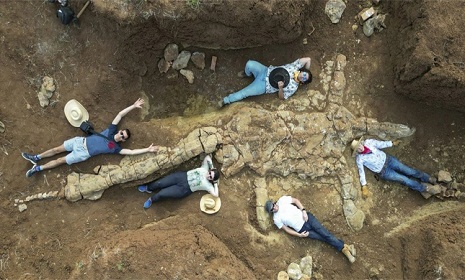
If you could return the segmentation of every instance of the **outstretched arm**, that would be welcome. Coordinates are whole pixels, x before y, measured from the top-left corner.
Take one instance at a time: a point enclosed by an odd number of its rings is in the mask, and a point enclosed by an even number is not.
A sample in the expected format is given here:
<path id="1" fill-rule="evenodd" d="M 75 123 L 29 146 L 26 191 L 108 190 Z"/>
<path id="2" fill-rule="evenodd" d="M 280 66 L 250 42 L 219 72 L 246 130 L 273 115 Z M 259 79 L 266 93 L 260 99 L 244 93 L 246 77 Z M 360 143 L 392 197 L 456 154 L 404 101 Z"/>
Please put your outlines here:
<path id="1" fill-rule="evenodd" d="M 145 101 L 143 99 L 139 98 L 134 104 L 126 108 L 118 113 L 118 114 L 112 122 L 112 124 L 117 125 L 121 120 L 124 116 L 132 110 L 136 108 L 141 108 Z"/>
<path id="2" fill-rule="evenodd" d="M 306 237 L 303 234 L 299 233 L 291 228 L 285 225 L 283 225 L 282 228 L 284 231 L 291 235 L 298 237 Z"/>
<path id="3" fill-rule="evenodd" d="M 124 155 L 136 155 L 145 153 L 150 152 L 156 152 L 159 150 L 159 146 L 154 146 L 152 143 L 150 146 L 146 148 L 136 149 L 122 149 L 119 154 Z"/>
<path id="4" fill-rule="evenodd" d="M 310 70 L 311 61 L 310 57 L 303 57 L 305 58 L 300 58 L 299 60 L 300 62 L 303 66 L 304 67 L 308 70 Z"/>

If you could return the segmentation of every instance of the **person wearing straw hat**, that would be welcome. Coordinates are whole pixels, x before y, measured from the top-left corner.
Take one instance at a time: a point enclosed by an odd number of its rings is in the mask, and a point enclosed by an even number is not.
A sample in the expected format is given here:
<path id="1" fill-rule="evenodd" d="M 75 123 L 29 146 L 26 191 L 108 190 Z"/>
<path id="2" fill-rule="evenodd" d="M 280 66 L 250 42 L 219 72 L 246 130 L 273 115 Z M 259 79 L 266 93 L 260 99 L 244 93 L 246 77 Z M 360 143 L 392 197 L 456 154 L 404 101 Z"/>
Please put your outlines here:
<path id="1" fill-rule="evenodd" d="M 337 238 L 326 229 L 310 212 L 306 210 L 298 199 L 290 196 L 282 196 L 275 202 L 268 200 L 265 204 L 265 210 L 269 213 L 273 215 L 274 224 L 280 229 L 282 229 L 289 234 L 298 237 L 314 239 L 322 241 L 334 247 L 337 251 L 341 251 L 346 256 L 350 263 L 355 262 L 356 251 L 354 245 L 350 245 L 346 244 L 341 240 Z"/>
<path id="2" fill-rule="evenodd" d="M 153 195 L 144 203 L 143 207 L 147 209 L 151 207 L 152 203 L 169 198 L 174 198 L 178 199 L 186 197 L 196 191 L 208 191 L 213 197 L 219 197 L 218 181 L 220 173 L 213 165 L 211 157 L 208 154 L 204 159 L 201 167 L 187 171 L 178 171 L 170 174 L 160 179 L 151 182 L 145 185 L 141 185 L 137 188 L 140 192 L 151 193 L 155 191 L 159 191 Z"/>
<path id="3" fill-rule="evenodd" d="M 267 93 L 274 93 L 278 92 L 278 97 L 283 100 L 287 99 L 297 91 L 299 85 L 304 84 L 309 84 L 312 80 L 312 75 L 310 71 L 311 59 L 308 57 L 304 57 L 293 62 L 279 67 L 273 66 L 267 67 L 256 61 L 250 60 L 246 63 L 245 70 L 238 74 L 242 77 L 254 77 L 254 81 L 246 87 L 236 92 L 231 94 L 224 98 L 219 103 L 219 107 L 235 102 L 239 101 L 247 97 L 261 95 Z"/>
<path id="4" fill-rule="evenodd" d="M 21 153 L 22 157 L 32 163 L 33 167 L 26 172 L 26 177 L 30 177 L 34 174 L 44 170 L 51 169 L 66 163 L 69 165 L 87 160 L 89 158 L 101 154 L 108 154 L 135 155 L 150 152 L 154 152 L 158 151 L 159 147 L 152 144 L 147 148 L 135 149 L 122 149 L 119 144 L 126 141 L 131 135 L 129 129 L 118 130 L 117 125 L 124 116 L 135 108 L 141 108 L 145 101 L 139 98 L 134 104 L 119 112 L 110 125 L 104 130 L 100 132 L 101 136 L 94 134 L 84 137 L 75 137 L 66 141 L 61 145 L 38 154 Z M 72 126 L 79 127 L 82 122 L 88 120 L 89 115 L 85 108 L 76 100 L 71 100 L 66 105 L 64 109 L 67 118 Z M 45 158 L 51 157 L 64 152 L 69 152 L 66 156 L 50 161 L 40 166 L 38 162 Z"/>
<path id="5" fill-rule="evenodd" d="M 381 141 L 374 139 L 365 139 L 362 137 L 358 140 L 353 140 L 351 144 L 352 154 L 355 158 L 361 184 L 362 188 L 362 197 L 366 198 L 372 195 L 368 189 L 365 174 L 364 167 L 366 167 L 376 174 L 380 178 L 385 180 L 398 182 L 408 187 L 421 193 L 437 194 L 441 191 L 440 186 L 436 185 L 437 180 L 433 176 L 405 165 L 396 158 L 383 152 L 382 149 L 398 145 L 401 141 Z"/>

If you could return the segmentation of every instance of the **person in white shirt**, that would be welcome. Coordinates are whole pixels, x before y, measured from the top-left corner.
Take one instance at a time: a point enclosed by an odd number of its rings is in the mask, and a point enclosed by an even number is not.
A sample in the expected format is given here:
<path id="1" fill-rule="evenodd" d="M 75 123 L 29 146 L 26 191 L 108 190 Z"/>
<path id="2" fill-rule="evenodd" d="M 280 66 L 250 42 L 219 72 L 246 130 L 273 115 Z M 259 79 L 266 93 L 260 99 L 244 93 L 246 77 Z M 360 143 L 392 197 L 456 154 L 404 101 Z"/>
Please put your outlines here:
<path id="1" fill-rule="evenodd" d="M 265 208 L 268 213 L 273 214 L 273 220 L 275 225 L 289 234 L 298 237 L 306 237 L 319 240 L 327 243 L 343 253 L 351 263 L 355 262 L 356 251 L 354 246 L 345 244 L 343 241 L 337 238 L 332 234 L 309 212 L 305 209 L 299 200 L 290 196 L 283 196 L 275 202 L 268 200 L 265 205 Z"/>
<path id="2" fill-rule="evenodd" d="M 398 141 L 381 141 L 373 139 L 363 139 L 363 137 L 358 140 L 352 140 L 351 147 L 354 153 L 357 167 L 362 188 L 362 194 L 363 198 L 371 197 L 371 192 L 368 190 L 365 175 L 364 167 L 366 167 L 378 175 L 381 179 L 398 182 L 414 190 L 421 192 L 426 192 L 434 195 L 439 193 L 441 191 L 439 186 L 435 185 L 437 181 L 436 179 L 428 174 L 405 165 L 396 158 L 385 153 L 381 149 L 394 146 L 394 144 L 398 144 Z M 429 183 L 433 185 L 426 185 L 422 183 Z"/>

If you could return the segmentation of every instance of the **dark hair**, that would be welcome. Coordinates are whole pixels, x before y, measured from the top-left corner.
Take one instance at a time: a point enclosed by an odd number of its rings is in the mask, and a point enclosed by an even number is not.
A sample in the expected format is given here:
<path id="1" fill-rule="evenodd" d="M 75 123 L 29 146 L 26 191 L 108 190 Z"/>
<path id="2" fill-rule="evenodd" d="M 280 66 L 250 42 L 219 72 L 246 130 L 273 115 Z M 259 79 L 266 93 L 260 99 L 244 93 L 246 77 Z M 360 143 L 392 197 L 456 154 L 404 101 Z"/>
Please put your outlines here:
<path id="1" fill-rule="evenodd" d="M 305 72 L 308 73 L 309 76 L 307 80 L 304 82 L 301 81 L 300 83 L 303 84 L 308 84 L 312 82 L 312 73 L 310 72 L 311 71 L 305 68 L 300 69 L 301 72 Z"/>
<path id="2" fill-rule="evenodd" d="M 130 133 L 129 129 L 123 129 L 123 131 L 126 131 L 127 136 L 126 140 L 130 138 L 131 137 L 131 133 Z"/>
<path id="3" fill-rule="evenodd" d="M 213 168 L 209 170 L 214 172 L 214 175 L 213 180 L 211 180 L 212 183 L 216 182 L 219 178 L 220 177 L 220 173 L 216 168 Z"/>
<path id="4" fill-rule="evenodd" d="M 269 201 L 266 201 L 265 205 L 265 209 L 268 213 L 272 213 L 273 208 L 274 206 L 274 202 L 271 200 L 267 200 Z"/>

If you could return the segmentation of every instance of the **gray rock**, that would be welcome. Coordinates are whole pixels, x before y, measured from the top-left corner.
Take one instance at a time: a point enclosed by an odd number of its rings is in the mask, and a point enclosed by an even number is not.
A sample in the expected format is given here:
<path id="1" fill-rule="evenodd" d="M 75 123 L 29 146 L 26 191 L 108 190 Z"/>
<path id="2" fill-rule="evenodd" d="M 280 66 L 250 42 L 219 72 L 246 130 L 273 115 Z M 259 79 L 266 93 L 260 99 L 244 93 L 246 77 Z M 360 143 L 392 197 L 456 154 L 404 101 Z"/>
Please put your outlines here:
<path id="1" fill-rule="evenodd" d="M 191 84 L 193 84 L 194 80 L 194 74 L 193 72 L 189 70 L 181 69 L 180 72 L 180 74 L 184 76 L 188 81 Z"/>
<path id="2" fill-rule="evenodd" d="M 452 178 L 450 173 L 449 172 L 444 170 L 440 170 L 438 173 L 438 180 L 439 182 L 443 182 L 447 183 L 452 182 Z"/>
<path id="3" fill-rule="evenodd" d="M 287 269 L 287 273 L 290 279 L 297 280 L 299 280 L 302 276 L 302 272 L 299 265 L 295 263 L 291 263 L 288 267 Z"/>
<path id="4" fill-rule="evenodd" d="M 365 36 L 369 37 L 373 34 L 375 26 L 375 20 L 372 18 L 371 18 L 367 20 L 363 23 L 363 32 L 365 35 Z"/>
<path id="5" fill-rule="evenodd" d="M 173 63 L 172 67 L 174 68 L 172 69 L 179 70 L 185 68 L 186 68 L 191 56 L 191 53 L 187 51 L 182 51 Z"/>
<path id="6" fill-rule="evenodd" d="M 198 52 L 194 52 L 191 57 L 191 59 L 194 65 L 198 68 L 202 70 L 205 68 L 205 53 Z"/>
<path id="7" fill-rule="evenodd" d="M 325 12 L 326 14 L 330 19 L 332 23 L 337 23 L 339 22 L 346 7 L 346 4 L 341 0 L 329 0 L 326 4 L 325 8 Z"/>
<path id="8" fill-rule="evenodd" d="M 300 267 L 302 271 L 303 274 L 308 275 L 311 279 L 312 273 L 313 260 L 311 256 L 307 256 L 303 258 L 302 258 L 300 262 Z"/>
<path id="9" fill-rule="evenodd" d="M 178 57 L 179 53 L 179 49 L 177 45 L 172 43 L 166 46 L 164 50 L 164 60 L 168 62 L 172 62 L 173 61 Z"/>
<path id="10" fill-rule="evenodd" d="M 18 206 L 18 210 L 21 212 L 25 211 L 26 209 L 27 211 L 27 205 L 25 204 L 19 204 Z"/>
<path id="11" fill-rule="evenodd" d="M 171 65 L 163 58 L 161 58 L 158 62 L 158 64 L 157 65 L 160 73 L 167 73 L 170 68 Z"/>

